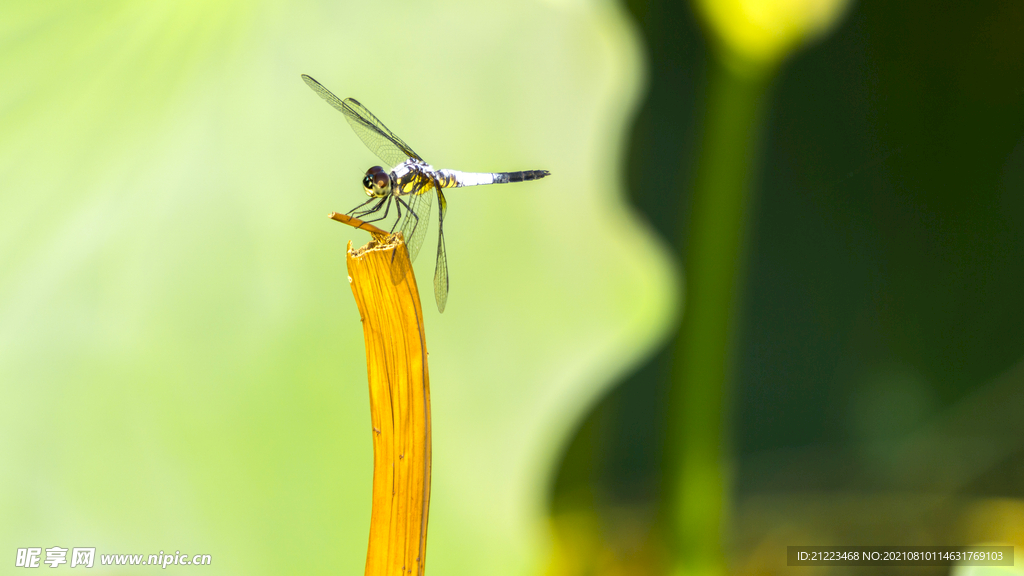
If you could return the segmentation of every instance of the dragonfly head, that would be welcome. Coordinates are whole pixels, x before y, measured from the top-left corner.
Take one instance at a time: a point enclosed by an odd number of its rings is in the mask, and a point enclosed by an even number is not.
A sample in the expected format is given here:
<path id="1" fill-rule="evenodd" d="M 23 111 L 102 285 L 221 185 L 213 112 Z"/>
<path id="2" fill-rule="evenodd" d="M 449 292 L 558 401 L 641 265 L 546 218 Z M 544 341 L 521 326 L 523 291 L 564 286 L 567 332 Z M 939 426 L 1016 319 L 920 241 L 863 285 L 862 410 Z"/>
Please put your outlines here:
<path id="1" fill-rule="evenodd" d="M 380 198 L 386 196 L 390 193 L 390 178 L 387 172 L 381 166 L 373 166 L 367 172 L 363 180 L 363 185 L 365 193 L 370 197 Z"/>

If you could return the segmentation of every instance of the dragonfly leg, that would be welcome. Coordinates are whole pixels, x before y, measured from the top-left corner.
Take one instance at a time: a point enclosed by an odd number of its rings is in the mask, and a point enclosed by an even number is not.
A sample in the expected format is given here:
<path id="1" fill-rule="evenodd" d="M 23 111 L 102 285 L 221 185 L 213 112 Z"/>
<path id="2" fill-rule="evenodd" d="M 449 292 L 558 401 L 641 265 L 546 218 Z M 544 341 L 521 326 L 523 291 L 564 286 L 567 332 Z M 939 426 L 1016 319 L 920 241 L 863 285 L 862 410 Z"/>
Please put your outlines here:
<path id="1" fill-rule="evenodd" d="M 401 205 L 396 203 L 396 207 L 397 215 L 396 220 L 391 229 L 392 235 L 401 222 L 402 218 L 402 214 Z"/>
<path id="2" fill-rule="evenodd" d="M 405 207 L 409 215 L 410 215 L 416 219 L 416 222 L 413 227 L 412 231 L 410 231 L 410 238 L 415 236 L 415 229 L 420 225 L 419 217 L 404 200 L 400 197 L 396 196 L 395 199 L 397 200 L 398 204 Z M 399 210 L 399 221 L 396 222 L 396 226 L 401 221 L 400 215 L 401 213 L 400 208 L 397 204 L 395 208 Z M 410 239 L 406 239 L 407 243 Z"/>
<path id="3" fill-rule="evenodd" d="M 370 198 L 370 199 L 356 207 L 347 213 L 348 216 L 358 217 L 355 213 L 360 211 L 366 205 L 378 200 L 377 198 Z M 380 203 L 379 201 L 377 206 L 376 206 L 361 212 L 362 216 L 363 215 L 377 211 L 380 207 Z"/>
<path id="4" fill-rule="evenodd" d="M 397 227 L 401 221 L 401 206 L 405 206 L 408 215 L 413 217 L 417 220 L 409 234 L 410 238 L 405 238 L 407 244 L 415 234 L 416 229 L 420 223 L 420 218 L 400 196 L 393 197 L 397 200 L 396 206 L 396 210 L 398 210 L 399 216 L 396 221 L 395 225 L 392 229 L 392 234 L 394 231 L 394 227 Z M 397 248 L 392 255 L 392 265 L 397 252 Z"/>
<path id="5" fill-rule="evenodd" d="M 376 222 L 387 218 L 389 211 L 391 203 L 391 197 L 386 197 L 377 205 L 371 210 L 367 212 L 363 215 L 377 212 L 380 210 L 381 204 L 385 204 L 384 214 L 378 218 L 363 220 L 365 222 Z"/>

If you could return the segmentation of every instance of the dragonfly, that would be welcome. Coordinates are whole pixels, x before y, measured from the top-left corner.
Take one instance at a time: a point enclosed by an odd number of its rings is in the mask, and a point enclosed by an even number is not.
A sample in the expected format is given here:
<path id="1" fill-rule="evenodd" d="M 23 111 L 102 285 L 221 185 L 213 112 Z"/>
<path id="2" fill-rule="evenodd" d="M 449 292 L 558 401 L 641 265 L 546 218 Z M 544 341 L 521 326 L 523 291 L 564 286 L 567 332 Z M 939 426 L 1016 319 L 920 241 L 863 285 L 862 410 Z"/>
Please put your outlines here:
<path id="1" fill-rule="evenodd" d="M 386 165 L 369 167 L 362 181 L 363 189 L 369 199 L 347 213 L 368 223 L 386 219 L 392 206 L 396 208 L 397 218 L 390 232 L 400 231 L 406 243 L 410 262 L 416 259 L 427 233 L 429 216 L 434 195 L 438 200 L 438 244 L 433 283 L 436 303 L 439 311 L 443 313 L 447 302 L 449 283 L 443 228 L 447 202 L 442 190 L 448 188 L 539 180 L 551 174 L 546 170 L 534 170 L 493 173 L 474 173 L 443 169 L 436 170 L 426 162 L 364 106 L 351 97 L 342 100 L 310 76 L 302 74 L 302 78 L 308 86 L 329 104 L 343 114 L 357 136 Z"/>

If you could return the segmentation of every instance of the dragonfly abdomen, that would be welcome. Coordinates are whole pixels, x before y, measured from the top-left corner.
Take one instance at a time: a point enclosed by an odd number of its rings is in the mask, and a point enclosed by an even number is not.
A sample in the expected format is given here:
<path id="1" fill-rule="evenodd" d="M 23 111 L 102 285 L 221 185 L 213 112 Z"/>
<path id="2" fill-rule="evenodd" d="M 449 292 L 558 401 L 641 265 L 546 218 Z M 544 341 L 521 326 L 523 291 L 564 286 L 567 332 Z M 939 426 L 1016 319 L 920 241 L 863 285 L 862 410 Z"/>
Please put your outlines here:
<path id="1" fill-rule="evenodd" d="M 551 173 L 546 170 L 528 170 L 530 171 L 525 171 L 498 173 L 494 174 L 495 179 L 494 183 L 512 183 L 526 181 L 530 181 L 542 178 L 547 176 Z"/>
<path id="2" fill-rule="evenodd" d="M 512 183 L 536 180 L 547 176 L 551 173 L 546 170 L 537 170 L 495 173 L 472 173 L 443 169 L 438 171 L 439 179 L 442 187 L 458 187 L 505 183 Z"/>

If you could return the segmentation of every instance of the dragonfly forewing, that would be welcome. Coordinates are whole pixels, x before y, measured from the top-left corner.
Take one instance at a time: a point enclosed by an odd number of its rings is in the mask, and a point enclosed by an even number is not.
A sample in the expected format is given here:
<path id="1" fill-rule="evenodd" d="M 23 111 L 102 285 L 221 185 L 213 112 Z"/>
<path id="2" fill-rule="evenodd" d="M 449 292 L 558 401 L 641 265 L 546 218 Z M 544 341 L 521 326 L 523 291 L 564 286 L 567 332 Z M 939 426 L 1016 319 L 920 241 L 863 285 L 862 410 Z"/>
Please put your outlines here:
<path id="1" fill-rule="evenodd" d="M 420 159 L 418 155 L 402 140 L 387 128 L 372 113 L 356 100 L 351 98 L 341 99 L 310 76 L 303 74 L 302 78 L 309 87 L 334 108 L 342 112 L 358 137 L 375 155 L 392 168 L 409 158 Z"/>

